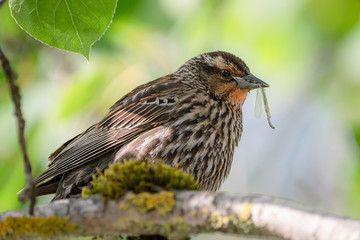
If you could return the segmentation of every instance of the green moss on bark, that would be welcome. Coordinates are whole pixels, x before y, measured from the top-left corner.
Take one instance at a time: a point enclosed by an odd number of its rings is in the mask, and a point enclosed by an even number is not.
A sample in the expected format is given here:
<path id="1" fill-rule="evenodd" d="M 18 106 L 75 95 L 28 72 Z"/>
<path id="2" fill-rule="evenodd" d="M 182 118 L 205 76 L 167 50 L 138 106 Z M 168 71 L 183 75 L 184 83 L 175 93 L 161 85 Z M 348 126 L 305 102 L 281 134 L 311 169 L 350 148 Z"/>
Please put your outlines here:
<path id="1" fill-rule="evenodd" d="M 21 217 L 8 217 L 0 222 L 0 239 L 16 239 L 20 238 L 25 239 L 25 238 L 32 239 L 39 237 L 44 237 L 53 238 L 57 236 L 61 236 L 63 238 L 69 233 L 75 230 L 75 225 L 68 223 L 68 220 L 63 218 L 59 218 L 55 216 L 45 217 L 33 216 L 35 217 L 27 217 L 23 216 Z"/>
<path id="2" fill-rule="evenodd" d="M 93 175 L 93 179 L 90 185 L 82 189 L 82 196 L 86 197 L 92 194 L 101 194 L 105 201 L 112 199 L 118 199 L 122 197 L 127 193 L 126 200 L 121 203 L 119 209 L 126 210 L 134 209 L 140 212 L 156 211 L 159 215 L 164 215 L 171 211 L 175 205 L 175 200 L 174 193 L 168 190 L 200 190 L 192 175 L 184 173 L 181 168 L 174 168 L 165 164 L 160 160 L 146 160 L 140 161 L 132 159 L 127 161 L 111 164 L 103 173 L 99 171 L 97 176 Z M 178 218 L 176 222 L 171 221 L 165 225 L 161 226 L 161 231 L 160 235 L 167 236 L 171 236 L 174 228 L 180 227 L 182 225 L 186 226 L 182 218 Z M 141 228 L 155 230 L 152 228 L 159 228 L 156 224 L 150 221 L 145 224 L 135 220 L 121 219 L 118 223 L 123 227 L 135 222 Z M 187 239 L 182 232 L 180 234 L 183 238 Z"/>
<path id="3" fill-rule="evenodd" d="M 170 211 L 172 210 L 175 205 L 175 200 L 174 195 L 172 192 L 168 191 L 165 190 L 158 193 L 151 193 L 145 192 L 137 194 L 132 193 L 126 196 L 128 202 L 120 204 L 119 208 L 123 210 L 127 210 L 131 206 L 136 208 L 138 211 L 143 212 L 151 211 L 152 210 L 156 210 L 160 215 L 164 215 Z"/>
<path id="4" fill-rule="evenodd" d="M 123 196 L 126 192 L 131 191 L 137 194 L 142 192 L 155 193 L 160 191 L 173 189 L 178 190 L 198 190 L 199 188 L 197 184 L 191 175 L 184 173 L 181 169 L 172 167 L 165 164 L 160 160 L 155 161 L 153 160 L 138 161 L 133 159 L 120 163 L 120 162 L 109 165 L 109 168 L 104 171 L 104 173 L 99 172 L 97 176 L 94 175 L 90 186 L 83 188 L 82 195 L 85 197 L 92 194 L 101 194 L 105 200 L 114 199 L 118 199 Z"/>

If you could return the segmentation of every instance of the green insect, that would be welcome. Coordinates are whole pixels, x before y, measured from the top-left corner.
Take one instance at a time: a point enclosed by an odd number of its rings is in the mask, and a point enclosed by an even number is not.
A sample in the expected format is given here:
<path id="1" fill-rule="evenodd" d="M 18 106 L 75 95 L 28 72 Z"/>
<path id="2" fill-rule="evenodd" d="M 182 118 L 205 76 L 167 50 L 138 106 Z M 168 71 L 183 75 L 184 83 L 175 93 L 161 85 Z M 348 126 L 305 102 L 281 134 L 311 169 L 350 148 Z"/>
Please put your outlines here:
<path id="1" fill-rule="evenodd" d="M 268 103 L 266 96 L 265 89 L 262 87 L 261 87 L 257 89 L 256 101 L 255 106 L 255 116 L 256 118 L 260 118 L 262 114 L 262 108 L 261 97 L 263 100 L 263 102 L 265 109 L 269 126 L 273 129 L 275 129 L 270 120 L 271 116 L 269 108 Z"/>

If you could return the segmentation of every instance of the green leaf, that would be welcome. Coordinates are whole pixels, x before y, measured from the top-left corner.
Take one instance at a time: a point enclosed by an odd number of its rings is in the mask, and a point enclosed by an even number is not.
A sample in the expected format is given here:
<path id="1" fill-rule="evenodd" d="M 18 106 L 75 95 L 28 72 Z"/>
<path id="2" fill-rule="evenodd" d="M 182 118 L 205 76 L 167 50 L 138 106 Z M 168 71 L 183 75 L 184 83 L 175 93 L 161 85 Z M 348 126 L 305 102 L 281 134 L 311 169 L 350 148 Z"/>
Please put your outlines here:
<path id="1" fill-rule="evenodd" d="M 110 23 L 114 14 L 117 0 L 10 0 L 9 4 L 12 15 L 15 20 L 20 27 L 36 39 L 50 46 L 65 50 L 79 53 L 83 55 L 88 59 L 91 46 L 103 35 Z"/>

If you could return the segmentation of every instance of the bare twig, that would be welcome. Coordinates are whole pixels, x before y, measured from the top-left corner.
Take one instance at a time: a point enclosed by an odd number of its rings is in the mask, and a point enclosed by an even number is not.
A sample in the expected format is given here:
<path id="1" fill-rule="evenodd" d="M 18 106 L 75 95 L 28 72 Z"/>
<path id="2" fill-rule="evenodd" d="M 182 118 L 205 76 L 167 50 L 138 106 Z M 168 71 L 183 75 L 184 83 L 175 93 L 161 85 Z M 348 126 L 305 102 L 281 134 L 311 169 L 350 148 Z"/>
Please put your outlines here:
<path id="1" fill-rule="evenodd" d="M 7 229 L 6 237 L 17 239 L 28 239 L 28 237 L 37 237 L 47 239 L 81 236 L 112 235 L 161 235 L 173 239 L 181 239 L 192 234 L 221 232 L 225 233 L 250 236 L 260 236 L 276 238 L 300 240 L 305 239 L 321 240 L 325 239 L 348 240 L 360 239 L 360 221 L 313 209 L 291 200 L 261 195 L 229 193 L 223 192 L 179 191 L 174 193 L 173 198 L 175 205 L 166 205 L 172 201 L 157 201 L 141 204 L 141 197 L 132 193 L 126 195 L 118 201 L 111 200 L 105 204 L 100 196 L 83 199 L 67 199 L 56 201 L 48 205 L 39 206 L 35 208 L 36 219 L 23 219 L 28 215 L 26 210 L 4 212 L 0 214 L 0 228 L 3 220 L 8 228 L 12 225 L 17 226 L 18 221 L 25 221 L 32 227 L 29 232 L 21 231 L 18 235 L 11 229 Z M 44 235 L 40 227 L 36 227 L 39 216 L 50 217 L 47 225 L 47 218 L 39 219 L 45 221 L 46 229 L 51 229 L 51 220 L 56 216 L 66 223 L 60 232 L 48 231 L 48 235 Z M 161 207 L 171 206 L 166 212 L 162 212 L 156 208 L 156 203 Z M 154 207 L 149 210 L 149 206 Z"/>
<path id="2" fill-rule="evenodd" d="M 29 215 L 33 215 L 36 195 L 35 192 L 35 188 L 33 179 L 31 166 L 27 152 L 26 147 L 26 141 L 24 136 L 24 132 L 25 122 L 22 115 L 21 108 L 21 104 L 20 100 L 21 98 L 19 88 L 16 83 L 16 75 L 11 68 L 10 64 L 8 60 L 0 48 L 0 63 L 7 79 L 10 87 L 11 96 L 14 103 L 15 111 L 14 111 L 17 121 L 18 125 L 19 143 L 20 141 L 21 150 L 23 155 L 25 176 L 26 178 L 26 182 L 24 188 L 23 194 L 19 197 L 20 201 L 24 201 L 30 199 Z"/>

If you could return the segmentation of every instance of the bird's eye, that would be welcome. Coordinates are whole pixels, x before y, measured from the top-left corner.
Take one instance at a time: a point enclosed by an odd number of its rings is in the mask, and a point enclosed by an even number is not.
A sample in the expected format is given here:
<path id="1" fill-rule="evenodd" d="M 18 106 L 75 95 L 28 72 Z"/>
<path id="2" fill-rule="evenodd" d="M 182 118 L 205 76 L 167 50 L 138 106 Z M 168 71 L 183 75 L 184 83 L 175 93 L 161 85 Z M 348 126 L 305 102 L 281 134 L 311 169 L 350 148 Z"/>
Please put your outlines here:
<path id="1" fill-rule="evenodd" d="M 226 78 L 230 76 L 231 75 L 229 70 L 225 69 L 221 70 L 220 74 L 224 77 L 226 77 Z"/>

